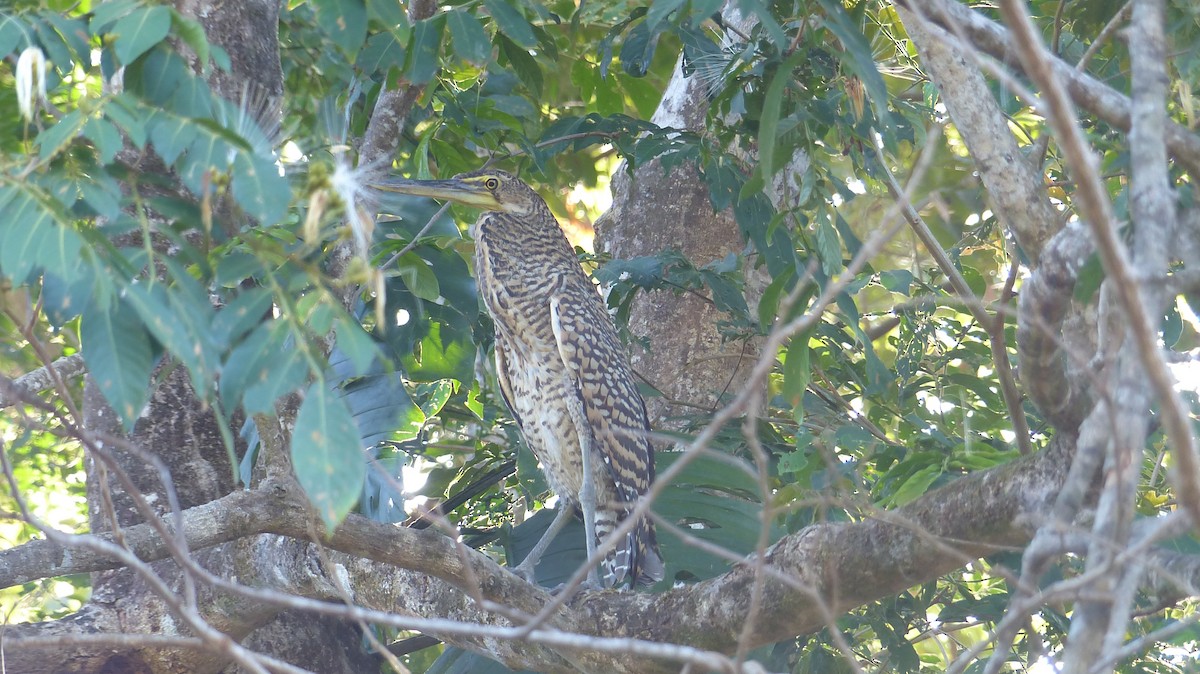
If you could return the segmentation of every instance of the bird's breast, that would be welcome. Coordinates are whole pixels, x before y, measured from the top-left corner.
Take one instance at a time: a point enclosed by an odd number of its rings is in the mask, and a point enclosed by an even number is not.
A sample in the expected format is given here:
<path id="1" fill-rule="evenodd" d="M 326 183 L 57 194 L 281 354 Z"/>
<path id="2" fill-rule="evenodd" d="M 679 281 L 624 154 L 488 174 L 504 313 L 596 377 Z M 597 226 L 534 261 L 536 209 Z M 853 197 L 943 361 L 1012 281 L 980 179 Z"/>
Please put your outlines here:
<path id="1" fill-rule="evenodd" d="M 476 226 L 475 266 L 477 287 L 490 315 L 497 324 L 523 331 L 534 331 L 535 335 L 547 337 L 553 342 L 549 311 L 551 297 L 562 284 L 564 275 L 578 273 L 578 263 L 574 260 L 560 260 L 551 246 L 535 237 L 522 235 L 504 226 L 507 219 L 504 214 L 492 213 L 484 216 Z"/>

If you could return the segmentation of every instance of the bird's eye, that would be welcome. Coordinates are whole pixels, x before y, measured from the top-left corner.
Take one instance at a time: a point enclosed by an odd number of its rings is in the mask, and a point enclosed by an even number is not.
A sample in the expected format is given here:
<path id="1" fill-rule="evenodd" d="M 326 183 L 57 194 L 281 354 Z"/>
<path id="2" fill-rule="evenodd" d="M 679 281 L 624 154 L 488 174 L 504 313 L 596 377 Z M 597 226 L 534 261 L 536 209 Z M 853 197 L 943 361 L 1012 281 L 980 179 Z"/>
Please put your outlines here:
<path id="1" fill-rule="evenodd" d="M 487 178 L 484 182 L 485 188 L 489 190 L 495 190 L 499 185 L 499 181 L 495 178 Z"/>

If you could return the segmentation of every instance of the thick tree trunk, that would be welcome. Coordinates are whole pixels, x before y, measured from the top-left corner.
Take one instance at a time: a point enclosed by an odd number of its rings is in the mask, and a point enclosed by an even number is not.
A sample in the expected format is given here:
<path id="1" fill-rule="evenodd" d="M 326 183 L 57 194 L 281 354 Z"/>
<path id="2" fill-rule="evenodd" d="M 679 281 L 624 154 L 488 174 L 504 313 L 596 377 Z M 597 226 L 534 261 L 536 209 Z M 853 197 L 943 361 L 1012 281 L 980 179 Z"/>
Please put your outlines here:
<path id="1" fill-rule="evenodd" d="M 742 340 L 725 340 L 716 326 L 724 317 L 712 302 L 692 294 L 660 290 L 637 298 L 629 319 L 630 332 L 650 345 L 647 349 L 631 344 L 631 362 L 636 373 L 663 395 L 645 400 L 653 429 L 682 430 L 710 417 L 724 394 L 738 391 L 758 353 L 755 344 Z M 614 200 L 610 209 L 596 224 L 596 249 L 619 259 L 653 255 L 676 249 L 698 267 L 746 250 L 731 211 L 713 212 L 707 186 L 694 165 L 684 165 L 665 172 L 658 159 L 637 167 L 632 174 L 619 169 L 613 179 Z M 652 122 L 662 126 L 703 131 L 708 102 L 702 77 L 686 78 L 678 65 Z"/>

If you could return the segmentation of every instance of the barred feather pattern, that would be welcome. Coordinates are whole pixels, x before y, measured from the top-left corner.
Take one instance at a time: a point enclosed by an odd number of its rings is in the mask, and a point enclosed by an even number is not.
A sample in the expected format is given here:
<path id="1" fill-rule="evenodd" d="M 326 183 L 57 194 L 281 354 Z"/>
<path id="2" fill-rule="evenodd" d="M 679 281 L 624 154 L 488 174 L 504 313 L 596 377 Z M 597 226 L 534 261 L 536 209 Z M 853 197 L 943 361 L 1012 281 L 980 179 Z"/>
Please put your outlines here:
<path id="1" fill-rule="evenodd" d="M 566 507 L 577 507 L 584 479 L 592 479 L 596 495 L 596 531 L 599 545 L 624 520 L 655 477 L 645 407 L 616 331 L 595 286 L 582 270 L 576 256 L 542 198 L 516 178 L 495 170 L 487 173 L 502 176 L 500 202 L 519 204 L 511 211 L 485 212 L 475 226 L 475 272 L 478 288 L 496 327 L 495 351 L 501 390 L 528 444 L 540 462 L 551 487 Z M 601 578 L 605 586 L 648 585 L 662 579 L 664 571 L 652 523 L 643 517 L 601 565 Z M 592 448 L 592 474 L 585 478 L 582 468 L 582 447 Z"/>

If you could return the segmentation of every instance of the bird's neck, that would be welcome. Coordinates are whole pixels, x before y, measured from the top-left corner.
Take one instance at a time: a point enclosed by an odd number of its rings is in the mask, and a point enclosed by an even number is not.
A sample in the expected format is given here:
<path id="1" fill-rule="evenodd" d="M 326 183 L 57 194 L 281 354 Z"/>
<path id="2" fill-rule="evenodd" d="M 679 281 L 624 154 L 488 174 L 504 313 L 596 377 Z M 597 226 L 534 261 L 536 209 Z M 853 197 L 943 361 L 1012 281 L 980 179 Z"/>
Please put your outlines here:
<path id="1" fill-rule="evenodd" d="M 577 258 L 557 222 L 548 210 L 540 216 L 526 217 L 500 212 L 485 213 L 476 224 L 475 233 L 478 254 L 486 254 L 503 267 L 513 270 L 541 270 L 546 273 L 565 268 L 564 263 L 569 262 L 574 266 L 578 265 Z"/>

